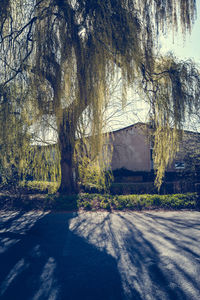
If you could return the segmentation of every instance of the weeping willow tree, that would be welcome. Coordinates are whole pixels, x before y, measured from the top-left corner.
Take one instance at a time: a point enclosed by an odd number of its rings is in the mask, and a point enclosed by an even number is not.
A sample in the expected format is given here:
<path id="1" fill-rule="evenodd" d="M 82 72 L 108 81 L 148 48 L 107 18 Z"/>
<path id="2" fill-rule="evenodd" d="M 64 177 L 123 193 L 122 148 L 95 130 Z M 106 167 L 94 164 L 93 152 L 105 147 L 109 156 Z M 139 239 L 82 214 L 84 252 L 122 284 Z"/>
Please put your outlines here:
<path id="1" fill-rule="evenodd" d="M 27 112 L 27 99 L 28 95 L 25 91 L 21 92 L 18 85 L 10 84 L 9 87 L 0 90 L 0 170 L 0 181 L 1 185 L 8 185 L 12 184 L 13 188 L 19 185 L 20 181 L 32 180 L 43 181 L 59 181 L 60 177 L 60 170 L 58 162 L 59 160 L 59 153 L 57 145 L 53 144 L 49 145 L 43 145 L 37 143 L 36 132 L 32 132 L 30 128 L 35 120 L 32 121 L 30 113 L 31 103 L 29 103 Z"/>
<path id="2" fill-rule="evenodd" d="M 176 61 L 172 55 L 164 58 L 155 59 L 154 64 L 154 68 L 149 73 L 143 66 L 143 77 L 144 79 L 142 83 L 146 94 L 149 98 L 150 106 L 150 119 L 152 127 L 151 135 L 151 139 L 153 146 L 153 157 L 156 173 L 156 179 L 155 183 L 159 190 L 162 183 L 166 167 L 172 163 L 179 149 L 179 143 L 182 139 L 183 129 L 184 124 L 189 115 L 190 115 L 199 108 L 200 102 L 200 73 L 192 61 Z"/>
<path id="3" fill-rule="evenodd" d="M 14 184 L 19 181 L 20 173 L 20 163 L 23 157 L 25 156 L 27 148 L 29 148 L 30 142 L 30 135 L 28 132 L 28 123 L 26 119 L 26 108 L 21 106 L 17 101 L 18 90 L 15 86 L 10 86 L 9 88 L 5 88 L 0 90 L 0 122 L 1 126 L 0 135 L 0 159 L 1 181 L 6 184 L 11 182 Z"/>
<path id="4" fill-rule="evenodd" d="M 193 89 L 190 93 L 184 93 L 184 85 L 189 86 L 191 81 L 187 81 L 187 71 L 182 74 L 181 66 L 168 60 L 161 63 L 156 62 L 154 58 L 154 44 L 160 32 L 165 32 L 169 29 L 175 31 L 181 26 L 183 33 L 190 31 L 196 14 L 195 0 L 97 0 L 36 0 L 31 3 L 27 0 L 16 0 L 12 1 L 3 1 L 1 19 L 0 54 L 2 74 L 1 79 L 2 86 L 8 85 L 14 80 L 29 89 L 34 109 L 31 114 L 31 119 L 36 121 L 44 115 L 55 118 L 60 156 L 61 176 L 60 191 L 70 193 L 75 191 L 79 175 L 73 176 L 80 161 L 80 155 L 75 155 L 77 151 L 85 156 L 83 149 L 85 130 L 84 122 L 89 120 L 87 131 L 90 153 L 87 163 L 82 164 L 83 168 L 90 170 L 91 162 L 101 167 L 101 161 L 105 159 L 105 155 L 101 155 L 105 143 L 102 131 L 105 121 L 103 112 L 109 100 L 109 82 L 116 80 L 116 74 L 121 77 L 121 91 L 122 107 L 126 101 L 127 89 L 135 84 L 137 78 L 141 81 L 141 88 L 147 95 L 153 111 L 152 115 L 156 123 L 154 154 L 157 170 L 157 183 L 159 187 L 168 159 L 168 154 L 171 147 L 176 148 L 177 140 L 174 136 L 176 129 L 181 128 L 185 110 L 190 101 L 192 103 L 198 93 L 196 86 L 192 85 Z M 170 120 L 174 120 L 174 131 L 171 135 Z M 82 141 L 77 149 L 76 140 Z M 191 65 L 190 74 L 195 69 Z M 179 103 L 181 110 L 179 114 Z"/>

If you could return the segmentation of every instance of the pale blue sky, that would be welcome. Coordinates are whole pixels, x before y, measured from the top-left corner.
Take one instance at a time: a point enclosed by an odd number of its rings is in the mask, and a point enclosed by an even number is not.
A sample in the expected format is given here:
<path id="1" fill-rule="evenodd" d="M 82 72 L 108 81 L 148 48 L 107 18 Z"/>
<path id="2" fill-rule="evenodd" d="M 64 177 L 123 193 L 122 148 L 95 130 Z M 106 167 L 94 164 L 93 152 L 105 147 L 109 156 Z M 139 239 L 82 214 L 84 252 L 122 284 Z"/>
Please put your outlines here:
<path id="1" fill-rule="evenodd" d="M 175 56 L 179 59 L 183 60 L 192 59 L 200 66 L 200 0 L 196 0 L 198 1 L 197 6 L 197 18 L 192 28 L 191 34 L 188 33 L 185 37 L 185 41 L 181 31 L 176 33 L 173 39 L 173 34 L 169 33 L 165 36 L 161 34 L 158 43 L 160 51 L 164 56 L 168 52 L 173 52 Z M 148 107 L 145 103 L 140 97 L 138 102 L 133 96 L 134 101 L 132 105 L 128 107 L 125 111 L 120 113 L 118 117 L 116 113 L 116 116 L 111 124 L 110 124 L 112 129 L 116 129 L 124 127 L 132 124 L 139 121 L 147 121 L 147 115 Z M 198 130 L 200 130 L 199 125 L 197 125 Z M 186 129 L 194 130 L 189 127 Z M 131 100 L 131 95 L 128 99 Z"/>
<path id="2" fill-rule="evenodd" d="M 173 36 L 172 34 L 168 34 L 168 36 L 161 36 L 161 49 L 162 53 L 167 53 L 165 52 L 171 51 L 178 57 L 176 58 L 185 59 L 192 58 L 196 63 L 200 64 L 200 0 L 197 0 L 197 19 L 194 24 L 192 30 L 191 35 L 187 34 L 184 42 L 183 37 L 180 32 L 174 35 L 174 43 L 173 40 Z"/>

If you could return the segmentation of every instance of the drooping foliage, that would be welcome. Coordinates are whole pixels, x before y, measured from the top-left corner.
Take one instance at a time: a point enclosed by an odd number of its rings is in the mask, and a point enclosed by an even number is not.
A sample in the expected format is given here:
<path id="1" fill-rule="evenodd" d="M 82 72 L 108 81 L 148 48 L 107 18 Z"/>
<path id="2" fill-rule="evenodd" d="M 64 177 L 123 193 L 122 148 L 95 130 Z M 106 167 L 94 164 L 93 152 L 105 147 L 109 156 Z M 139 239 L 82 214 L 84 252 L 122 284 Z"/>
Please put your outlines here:
<path id="1" fill-rule="evenodd" d="M 18 98 L 18 94 L 17 87 L 15 90 L 13 85 L 8 88 L 1 89 L 0 94 L 0 122 L 1 126 L 0 135 L 0 158 L 1 180 L 4 184 L 10 181 L 17 182 L 19 177 L 19 173 L 18 171 L 20 167 L 20 162 L 23 157 L 25 153 L 26 149 L 30 142 L 30 136 L 27 131 L 26 114 L 25 109 L 17 103 Z"/>
<path id="2" fill-rule="evenodd" d="M 157 187 L 161 186 L 166 167 L 172 162 L 179 148 L 179 143 L 182 138 L 182 130 L 186 117 L 196 110 L 200 104 L 200 78 L 199 70 L 194 65 L 192 61 L 177 61 L 171 56 L 163 58 L 159 58 L 159 61 L 155 60 L 154 69 L 150 74 L 144 67 L 143 71 L 144 81 L 143 79 L 144 90 L 149 98 L 151 107 L 150 116 L 153 129 L 153 135 L 152 140 L 154 152 L 154 162 L 157 175 L 156 178 L 156 183 Z"/>
<path id="3" fill-rule="evenodd" d="M 24 106 L 24 99 L 22 99 L 22 95 L 17 86 L 12 85 L 8 88 L 1 89 L 0 100 L 0 122 L 1 126 L 0 135 L 0 184 L 18 184 L 20 180 L 30 180 L 56 181 L 60 181 L 60 171 L 58 162 L 59 160 L 59 153 L 57 145 L 41 146 L 35 143 L 33 139 L 33 135 L 30 130 L 31 123 L 30 114 L 30 106 L 28 112 L 25 104 Z M 23 97 L 27 96 L 24 91 Z"/>
<path id="4" fill-rule="evenodd" d="M 186 106 L 195 99 L 197 93 L 194 86 L 193 93 L 184 93 L 183 86 L 191 83 L 187 80 L 188 70 L 169 60 L 157 62 L 154 58 L 154 48 L 157 37 L 161 32 L 165 32 L 169 29 L 176 31 L 180 24 L 183 32 L 190 31 L 195 17 L 196 9 L 195 0 L 100 0 L 36 0 L 31 2 L 27 0 L 16 0 L 4 3 L 2 7 L 0 41 L 0 62 L 3 72 L 1 78 L 2 86 L 8 85 L 14 80 L 30 91 L 32 105 L 34 109 L 30 114 L 32 123 L 37 122 L 44 114 L 55 118 L 61 162 L 61 191 L 72 192 L 76 187 L 73 177 L 80 178 L 77 165 L 81 161 L 79 156 L 75 155 L 77 147 L 74 142 L 79 138 L 82 142 L 85 134 L 90 135 L 89 143 L 90 155 L 86 157 L 85 152 L 80 150 L 87 162 L 84 166 L 85 170 L 90 170 L 91 164 L 95 162 L 101 166 L 100 160 L 104 160 L 106 155 L 99 155 L 103 150 L 105 143 L 102 133 L 102 129 L 105 124 L 104 109 L 109 100 L 109 82 L 116 80 L 116 74 L 121 77 L 121 93 L 122 105 L 126 100 L 127 88 L 134 85 L 136 78 L 141 80 L 141 87 L 146 93 L 153 111 L 152 115 L 156 124 L 154 155 L 157 168 L 158 187 L 168 160 L 169 146 L 176 148 L 176 138 L 171 134 L 170 121 L 174 119 L 174 128 L 178 129 L 182 123 Z M 86 119 L 88 123 L 86 133 L 83 124 Z"/>
<path id="5" fill-rule="evenodd" d="M 196 178 L 198 182 L 198 179 L 200 175 L 200 133 L 195 132 L 185 131 L 183 134 L 181 146 L 178 155 L 178 160 L 179 158 L 179 154 L 180 152 L 180 156 L 184 157 L 185 168 L 180 171 L 182 172 L 180 172 L 182 176 L 185 181 L 194 181 L 195 177 Z"/>
<path id="6" fill-rule="evenodd" d="M 54 144 L 51 145 L 32 145 L 28 147 L 24 157 L 21 161 L 19 169 L 22 181 L 27 181 L 31 180 L 51 182 L 60 182 L 60 167 L 59 163 L 58 163 L 60 159 L 59 155 L 58 146 Z"/>

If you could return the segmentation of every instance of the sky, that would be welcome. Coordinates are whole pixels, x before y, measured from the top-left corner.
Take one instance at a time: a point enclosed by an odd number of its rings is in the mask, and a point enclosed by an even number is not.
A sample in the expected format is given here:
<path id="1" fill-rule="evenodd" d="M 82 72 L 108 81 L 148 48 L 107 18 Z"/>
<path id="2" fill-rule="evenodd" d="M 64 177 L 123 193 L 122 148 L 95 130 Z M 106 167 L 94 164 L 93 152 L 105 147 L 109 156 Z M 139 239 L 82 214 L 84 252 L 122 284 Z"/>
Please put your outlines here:
<path id="1" fill-rule="evenodd" d="M 164 55 L 168 53 L 168 52 L 172 52 L 178 59 L 183 60 L 192 59 L 200 68 L 200 0 L 197 0 L 197 17 L 194 24 L 192 28 L 191 34 L 186 34 L 185 39 L 181 32 L 181 31 L 174 34 L 174 38 L 172 32 L 167 35 L 161 35 L 158 44 L 158 48 L 161 54 Z M 147 115 L 148 107 L 142 99 L 137 99 L 140 101 L 135 101 L 132 107 L 129 105 L 127 109 L 121 114 L 119 118 L 114 120 L 113 125 L 111 122 L 111 128 L 114 130 L 124 127 L 128 126 L 139 121 L 146 122 L 147 120 Z M 187 125 L 184 129 L 193 130 L 194 126 L 193 124 L 191 128 Z M 196 130 L 200 131 L 200 125 L 195 123 Z M 138 114 L 132 114 L 135 110 Z"/>
<path id="2" fill-rule="evenodd" d="M 160 51 L 164 54 L 170 51 L 174 53 L 177 58 L 184 59 L 193 59 L 196 63 L 200 64 L 200 0 L 197 0 L 197 18 L 193 26 L 192 30 L 191 35 L 187 34 L 185 38 L 185 42 L 181 33 L 179 31 L 174 37 L 174 42 L 173 40 L 173 36 L 172 34 L 168 34 L 168 36 L 161 36 L 160 38 L 161 46 Z"/>

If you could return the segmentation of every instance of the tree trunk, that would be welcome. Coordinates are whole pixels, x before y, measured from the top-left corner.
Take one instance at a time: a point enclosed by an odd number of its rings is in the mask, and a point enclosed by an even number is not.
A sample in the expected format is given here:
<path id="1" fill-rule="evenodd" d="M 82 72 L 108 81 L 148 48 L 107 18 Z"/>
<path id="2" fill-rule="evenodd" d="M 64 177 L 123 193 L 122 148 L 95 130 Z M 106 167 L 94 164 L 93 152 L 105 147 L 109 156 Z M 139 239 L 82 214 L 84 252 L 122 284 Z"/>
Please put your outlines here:
<path id="1" fill-rule="evenodd" d="M 73 172 L 73 167 L 72 158 L 73 154 L 69 152 L 63 152 L 62 150 L 61 155 L 61 162 L 60 160 L 61 166 L 61 184 L 59 190 L 60 193 L 71 194 L 75 193 L 77 189 L 76 188 L 76 184 Z"/>
<path id="2" fill-rule="evenodd" d="M 77 185 L 75 176 L 74 171 L 74 167 L 73 156 L 75 144 L 75 135 L 74 126 L 70 126 L 69 122 L 65 121 L 63 126 L 63 124 L 59 126 L 59 145 L 61 158 L 60 162 L 61 166 L 61 184 L 59 188 L 58 192 L 66 194 L 73 194 L 77 192 Z"/>

